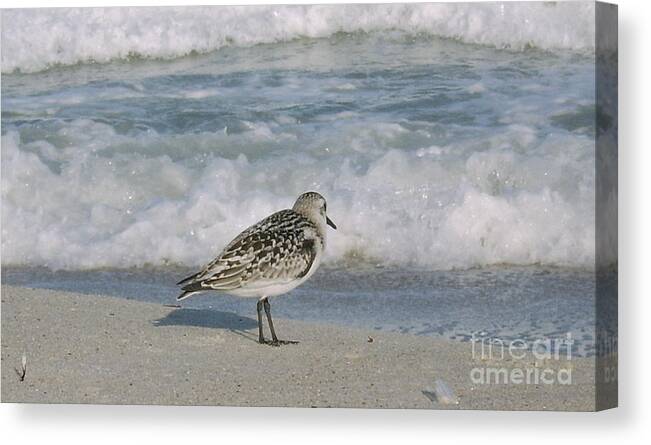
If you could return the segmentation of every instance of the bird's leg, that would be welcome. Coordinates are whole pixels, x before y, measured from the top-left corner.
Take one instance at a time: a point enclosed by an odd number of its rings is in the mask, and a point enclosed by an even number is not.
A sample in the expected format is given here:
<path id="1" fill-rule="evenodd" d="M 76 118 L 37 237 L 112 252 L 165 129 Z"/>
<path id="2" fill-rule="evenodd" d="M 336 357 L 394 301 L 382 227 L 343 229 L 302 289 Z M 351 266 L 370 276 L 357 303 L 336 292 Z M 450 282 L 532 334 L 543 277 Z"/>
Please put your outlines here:
<path id="1" fill-rule="evenodd" d="M 272 340 L 274 343 L 278 343 L 278 339 L 275 332 L 270 309 L 270 304 L 267 297 L 266 297 L 261 300 L 263 303 L 269 326 L 272 336 Z"/>
<path id="2" fill-rule="evenodd" d="M 265 341 L 263 333 L 262 318 L 262 317 L 263 302 L 261 298 L 257 303 L 258 329 L 259 327 L 259 343 L 263 344 Z"/>
<path id="3" fill-rule="evenodd" d="M 270 309 L 270 304 L 267 297 L 260 299 L 263 303 L 269 326 L 272 336 L 272 341 L 270 344 L 277 346 L 284 344 L 297 344 L 299 341 L 288 341 L 284 340 L 282 341 L 278 340 L 275 332 Z"/>

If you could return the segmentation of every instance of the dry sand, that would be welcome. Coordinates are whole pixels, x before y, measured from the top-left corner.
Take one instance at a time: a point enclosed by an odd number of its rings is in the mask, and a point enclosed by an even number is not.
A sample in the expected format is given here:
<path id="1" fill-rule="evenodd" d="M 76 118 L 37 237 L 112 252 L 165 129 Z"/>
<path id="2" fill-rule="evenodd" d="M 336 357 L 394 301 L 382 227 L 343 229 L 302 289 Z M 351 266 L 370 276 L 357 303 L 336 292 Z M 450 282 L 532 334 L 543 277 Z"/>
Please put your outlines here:
<path id="1" fill-rule="evenodd" d="M 473 358 L 470 344 L 432 338 L 313 324 L 280 319 L 274 321 L 281 338 L 299 340 L 299 344 L 276 347 L 258 344 L 254 302 L 250 314 L 236 314 L 205 310 L 180 309 L 110 297 L 2 286 L 2 402 L 202 405 L 462 409 L 593 410 L 595 406 L 594 359 L 576 358 L 570 361 L 540 361 L 530 355 L 521 360 Z M 572 384 L 473 384 L 470 373 L 476 367 L 572 369 Z M 455 394 L 449 401 L 436 394 L 436 380 L 444 382 Z M 24 382 L 18 377 L 23 353 L 27 360 Z"/>

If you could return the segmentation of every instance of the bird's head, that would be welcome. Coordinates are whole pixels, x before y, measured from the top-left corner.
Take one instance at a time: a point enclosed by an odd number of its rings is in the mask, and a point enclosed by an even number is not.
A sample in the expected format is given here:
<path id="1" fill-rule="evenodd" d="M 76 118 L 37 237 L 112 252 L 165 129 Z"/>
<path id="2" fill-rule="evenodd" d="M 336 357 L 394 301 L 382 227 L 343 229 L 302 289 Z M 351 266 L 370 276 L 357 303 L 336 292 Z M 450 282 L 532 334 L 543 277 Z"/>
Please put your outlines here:
<path id="1" fill-rule="evenodd" d="M 336 226 L 326 214 L 327 206 L 325 198 L 316 192 L 306 192 L 299 196 L 294 205 L 293 210 L 305 216 L 320 225 L 326 224 L 336 230 Z"/>

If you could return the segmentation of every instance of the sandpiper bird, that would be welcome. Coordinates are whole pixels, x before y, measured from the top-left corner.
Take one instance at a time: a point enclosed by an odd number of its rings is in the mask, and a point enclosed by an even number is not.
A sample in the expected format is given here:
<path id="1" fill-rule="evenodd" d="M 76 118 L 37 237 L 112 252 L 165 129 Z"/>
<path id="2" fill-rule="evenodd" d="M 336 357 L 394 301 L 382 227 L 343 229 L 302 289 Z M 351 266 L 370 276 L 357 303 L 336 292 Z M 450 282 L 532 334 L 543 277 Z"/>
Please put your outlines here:
<path id="1" fill-rule="evenodd" d="M 198 292 L 215 290 L 241 297 L 258 297 L 257 307 L 259 343 L 277 345 L 296 342 L 278 340 L 273 325 L 268 298 L 286 293 L 305 282 L 318 268 L 325 245 L 327 225 L 336 230 L 336 225 L 326 216 L 326 200 L 317 192 L 307 192 L 298 197 L 292 209 L 281 210 L 245 230 L 229 243 L 219 255 L 199 272 L 176 283 L 182 286 L 183 293 L 176 298 L 182 300 Z M 262 323 L 262 311 L 264 307 L 273 341 L 265 341 Z"/>

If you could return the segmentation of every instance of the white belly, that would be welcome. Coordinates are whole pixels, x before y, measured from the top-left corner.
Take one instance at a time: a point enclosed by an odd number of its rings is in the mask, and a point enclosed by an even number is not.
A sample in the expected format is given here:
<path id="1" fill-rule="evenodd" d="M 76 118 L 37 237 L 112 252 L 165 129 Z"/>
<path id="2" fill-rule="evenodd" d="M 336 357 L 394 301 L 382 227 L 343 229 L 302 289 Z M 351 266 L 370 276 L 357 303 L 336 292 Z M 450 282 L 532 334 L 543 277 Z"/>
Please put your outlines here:
<path id="1" fill-rule="evenodd" d="M 289 281 L 281 282 L 276 280 L 260 281 L 255 282 L 243 287 L 224 292 L 228 294 L 240 297 L 249 297 L 254 298 L 271 297 L 281 295 L 287 293 L 300 285 L 309 279 L 318 268 L 320 264 L 320 259 L 321 255 L 318 253 L 308 273 L 301 278 Z"/>

